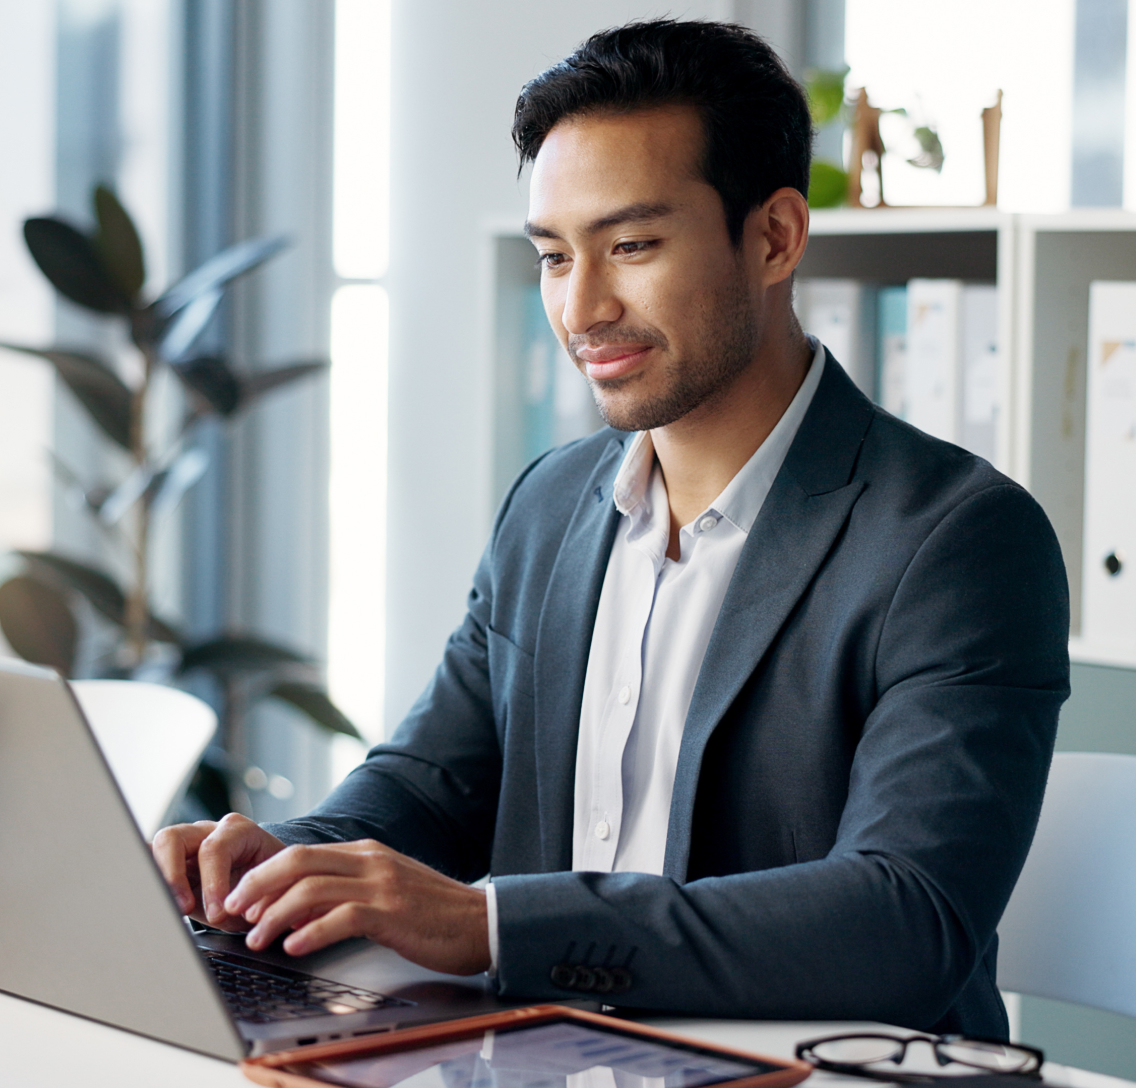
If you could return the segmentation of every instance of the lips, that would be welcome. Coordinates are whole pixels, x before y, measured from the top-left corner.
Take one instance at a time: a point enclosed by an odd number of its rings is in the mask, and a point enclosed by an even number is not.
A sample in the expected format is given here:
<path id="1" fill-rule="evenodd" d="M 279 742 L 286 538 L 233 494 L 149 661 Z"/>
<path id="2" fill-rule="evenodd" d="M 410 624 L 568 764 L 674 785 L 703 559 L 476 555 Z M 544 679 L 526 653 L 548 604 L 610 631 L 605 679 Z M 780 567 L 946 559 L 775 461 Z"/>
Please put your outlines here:
<path id="1" fill-rule="evenodd" d="M 578 348 L 575 353 L 584 363 L 588 377 L 594 380 L 601 381 L 621 377 L 636 368 L 652 349 L 652 345 L 630 344 L 616 344 L 597 347 L 588 347 Z"/>

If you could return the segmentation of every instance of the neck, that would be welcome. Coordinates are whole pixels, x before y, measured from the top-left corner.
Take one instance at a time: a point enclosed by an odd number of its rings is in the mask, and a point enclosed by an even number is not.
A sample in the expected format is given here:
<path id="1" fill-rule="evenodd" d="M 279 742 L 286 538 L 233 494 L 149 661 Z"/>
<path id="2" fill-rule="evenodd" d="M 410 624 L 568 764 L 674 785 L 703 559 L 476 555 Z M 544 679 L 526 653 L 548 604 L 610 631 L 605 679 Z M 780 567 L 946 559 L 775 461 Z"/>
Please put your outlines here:
<path id="1" fill-rule="evenodd" d="M 650 432 L 667 488 L 671 518 L 670 540 L 667 555 L 674 560 L 679 556 L 679 529 L 706 508 L 721 492 L 767 438 L 795 396 L 807 373 L 812 357 L 808 342 L 794 320 L 779 335 L 765 336 L 752 362 L 726 389 L 676 422 Z"/>

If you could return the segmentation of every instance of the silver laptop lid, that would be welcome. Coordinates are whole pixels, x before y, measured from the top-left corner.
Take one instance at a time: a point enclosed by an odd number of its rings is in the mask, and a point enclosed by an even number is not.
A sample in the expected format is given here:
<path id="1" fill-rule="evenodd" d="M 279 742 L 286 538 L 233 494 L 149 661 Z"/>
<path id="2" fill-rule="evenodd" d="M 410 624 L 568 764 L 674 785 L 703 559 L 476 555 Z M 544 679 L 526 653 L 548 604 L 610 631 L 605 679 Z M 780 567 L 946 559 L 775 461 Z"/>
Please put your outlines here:
<path id="1" fill-rule="evenodd" d="M 0 670 L 0 990 L 227 1060 L 241 1059 L 246 1050 L 217 992 L 68 686 L 51 671 L 4 659 Z"/>

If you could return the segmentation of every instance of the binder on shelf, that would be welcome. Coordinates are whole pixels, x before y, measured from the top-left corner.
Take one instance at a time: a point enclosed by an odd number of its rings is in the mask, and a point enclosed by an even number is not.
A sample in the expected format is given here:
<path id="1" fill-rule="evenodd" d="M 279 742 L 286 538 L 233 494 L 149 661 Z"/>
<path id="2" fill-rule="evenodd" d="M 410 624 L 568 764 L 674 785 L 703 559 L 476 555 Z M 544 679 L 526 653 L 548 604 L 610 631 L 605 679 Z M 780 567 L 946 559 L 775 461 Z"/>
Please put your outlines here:
<path id="1" fill-rule="evenodd" d="M 1136 428 L 1136 283 L 1093 281 L 1090 288 L 1086 423 L 1081 635 L 1085 643 L 1131 657 L 1136 654 Z"/>
<path id="2" fill-rule="evenodd" d="M 959 382 L 960 326 L 963 286 L 962 281 L 941 279 L 911 279 L 907 286 L 907 345 L 904 375 L 906 420 L 914 426 L 936 437 L 955 443 L 959 442 Z"/>
<path id="3" fill-rule="evenodd" d="M 962 292 L 960 332 L 962 399 L 958 444 L 997 465 L 997 437 L 1003 414 L 1001 402 L 1001 360 L 998 337 L 998 303 L 997 288 L 991 285 L 965 285 Z"/>
<path id="4" fill-rule="evenodd" d="M 887 411 L 901 419 L 907 419 L 905 387 L 907 320 L 907 286 L 882 287 L 878 293 L 878 342 L 877 379 L 878 402 Z"/>
<path id="5" fill-rule="evenodd" d="M 523 452 L 526 463 L 549 449 L 595 432 L 602 423 L 586 381 L 573 364 L 549 325 L 543 306 L 539 285 L 531 285 L 525 291 L 523 365 L 521 369 L 524 438 Z"/>
<path id="6" fill-rule="evenodd" d="M 799 319 L 805 332 L 817 337 L 843 366 L 858 387 L 869 397 L 875 397 L 875 361 L 876 309 L 875 288 L 855 280 L 815 278 L 799 280 L 795 300 Z"/>

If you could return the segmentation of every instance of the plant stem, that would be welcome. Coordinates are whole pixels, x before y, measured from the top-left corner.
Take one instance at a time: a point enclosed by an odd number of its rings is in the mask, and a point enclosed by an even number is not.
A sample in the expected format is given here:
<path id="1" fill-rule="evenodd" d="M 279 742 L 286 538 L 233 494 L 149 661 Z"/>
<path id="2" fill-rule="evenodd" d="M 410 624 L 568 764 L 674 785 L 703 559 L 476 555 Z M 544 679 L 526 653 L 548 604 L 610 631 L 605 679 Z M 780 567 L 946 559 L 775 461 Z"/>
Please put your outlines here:
<path id="1" fill-rule="evenodd" d="M 144 497 L 137 505 L 135 539 L 135 576 L 126 601 L 126 625 L 133 666 L 140 665 L 144 659 L 149 633 L 148 546 L 150 513 L 148 500 Z M 136 466 L 143 468 L 147 462 L 145 410 L 154 363 L 152 351 L 146 347 L 143 352 L 145 366 L 143 379 L 133 396 L 131 408 L 131 450 Z"/>

